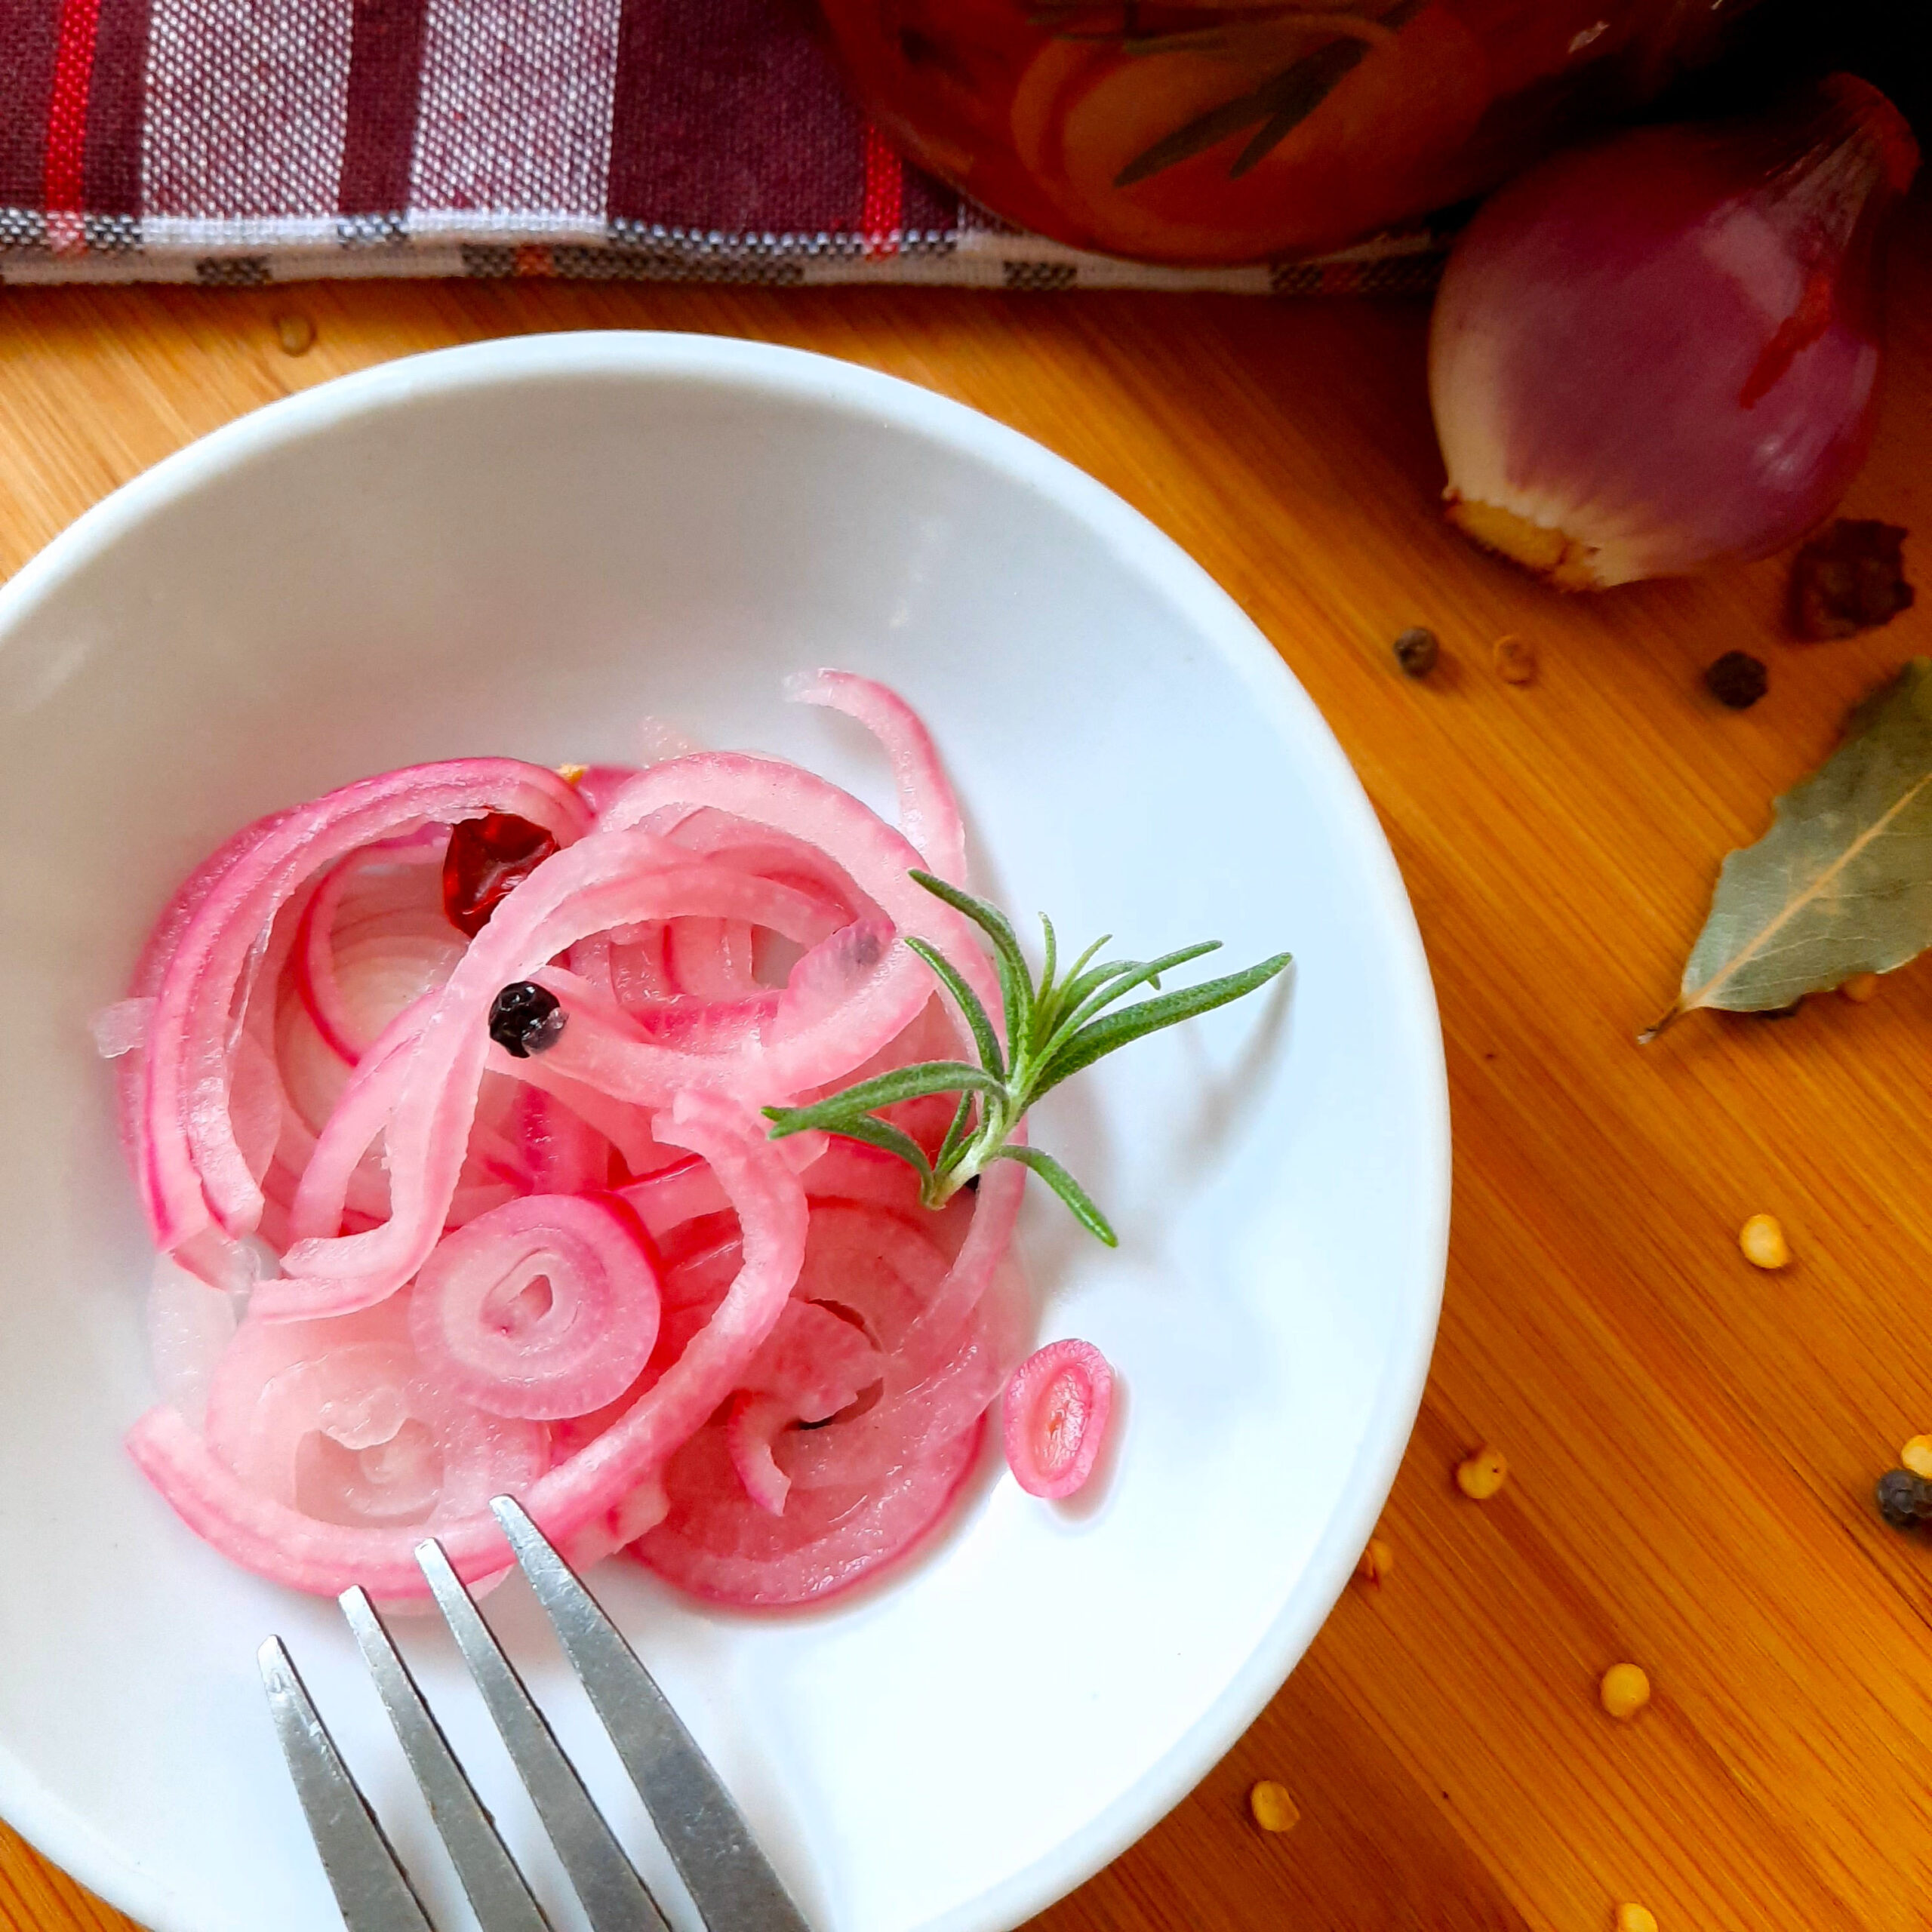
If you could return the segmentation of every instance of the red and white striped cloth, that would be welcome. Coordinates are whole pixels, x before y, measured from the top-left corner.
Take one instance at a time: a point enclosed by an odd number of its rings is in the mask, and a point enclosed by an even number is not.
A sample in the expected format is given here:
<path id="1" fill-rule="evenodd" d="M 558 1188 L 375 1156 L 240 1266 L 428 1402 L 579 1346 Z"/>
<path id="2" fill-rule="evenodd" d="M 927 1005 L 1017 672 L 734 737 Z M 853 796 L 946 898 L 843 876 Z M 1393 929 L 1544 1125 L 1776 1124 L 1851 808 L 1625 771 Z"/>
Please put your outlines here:
<path id="1" fill-rule="evenodd" d="M 161 280 L 248 284 L 324 275 L 471 275 L 785 283 L 888 281 L 1048 288 L 1093 285 L 1314 291 L 1424 286 L 1432 276 L 1438 239 L 1422 229 L 1320 262 L 1202 272 L 1156 269 L 1083 254 L 1012 230 L 902 161 L 843 94 L 830 58 L 795 0 L 0 0 L 0 281 Z"/>

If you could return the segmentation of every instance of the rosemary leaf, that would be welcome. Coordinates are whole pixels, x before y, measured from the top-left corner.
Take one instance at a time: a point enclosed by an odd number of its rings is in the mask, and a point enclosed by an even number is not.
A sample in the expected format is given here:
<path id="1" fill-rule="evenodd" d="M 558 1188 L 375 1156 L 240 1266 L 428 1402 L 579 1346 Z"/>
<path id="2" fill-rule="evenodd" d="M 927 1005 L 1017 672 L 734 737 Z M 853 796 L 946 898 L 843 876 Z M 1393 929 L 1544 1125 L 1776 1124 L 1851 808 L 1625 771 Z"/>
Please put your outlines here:
<path id="1" fill-rule="evenodd" d="M 1096 984 L 1063 1020 L 1043 1051 L 1051 1056 L 1065 1038 L 1114 1002 L 1143 984 L 1152 984 L 1158 992 L 1161 975 L 1194 959 L 1220 949 L 1220 941 L 1203 942 L 1148 962 L 1123 962 Z"/>
<path id="2" fill-rule="evenodd" d="M 912 1100 L 966 1088 L 998 1095 L 1004 1091 L 1001 1081 L 984 1069 L 963 1062 L 928 1062 L 905 1066 L 874 1077 L 803 1108 L 766 1108 L 767 1117 L 783 1122 L 784 1134 L 813 1128 L 844 1130 L 840 1124 L 854 1115 Z"/>
<path id="3" fill-rule="evenodd" d="M 1057 1051 L 1033 1082 L 1031 1096 L 1035 1099 L 1067 1078 L 1122 1045 L 1246 995 L 1278 974 L 1290 963 L 1291 955 L 1284 952 L 1241 972 L 1190 988 L 1178 989 L 1092 1021 Z"/>
<path id="4" fill-rule="evenodd" d="M 992 941 L 995 961 L 1006 1008 L 1007 1032 L 1009 1042 L 1024 1041 L 1030 1034 L 1033 983 L 1011 921 L 996 908 L 930 873 L 915 868 L 909 874 L 913 881 L 979 925 Z"/>
<path id="5" fill-rule="evenodd" d="M 896 1155 L 915 1168 L 921 1176 L 922 1182 L 930 1183 L 934 1171 L 922 1148 L 912 1137 L 898 1127 L 875 1115 L 863 1115 L 848 1120 L 832 1130 L 843 1137 L 857 1140 Z"/>
<path id="6" fill-rule="evenodd" d="M 1035 1147 L 1008 1145 L 998 1149 L 992 1158 L 1016 1161 L 1039 1177 L 1060 1197 L 1081 1225 L 1109 1247 L 1118 1247 L 1118 1237 L 1102 1212 L 1068 1171 L 1050 1155 Z"/>
<path id="7" fill-rule="evenodd" d="M 962 1091 L 955 1113 L 934 1161 L 934 1165 L 940 1172 L 948 1172 L 962 1151 L 971 1133 L 974 1115 L 974 1094 L 970 1090 Z"/>
<path id="8" fill-rule="evenodd" d="M 1004 1061 L 998 1035 L 977 994 L 955 968 L 924 940 L 909 935 L 905 943 L 930 967 L 952 995 L 966 1020 L 986 1069 L 996 1078 L 1004 1078 Z"/>

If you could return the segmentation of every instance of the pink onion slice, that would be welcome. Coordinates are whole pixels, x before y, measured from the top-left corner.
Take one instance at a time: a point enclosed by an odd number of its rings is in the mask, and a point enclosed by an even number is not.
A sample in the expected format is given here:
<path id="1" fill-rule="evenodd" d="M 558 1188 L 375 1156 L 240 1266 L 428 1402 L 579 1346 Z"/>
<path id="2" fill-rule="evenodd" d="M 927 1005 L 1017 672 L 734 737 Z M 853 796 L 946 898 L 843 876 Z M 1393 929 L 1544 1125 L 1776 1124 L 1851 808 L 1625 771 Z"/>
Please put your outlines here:
<path id="1" fill-rule="evenodd" d="M 365 1306 L 395 1291 L 426 1259 L 443 1226 L 458 1177 L 483 1072 L 489 1063 L 488 1011 L 503 986 L 541 974 L 544 964 L 586 934 L 643 915 L 677 916 L 689 911 L 728 917 L 753 902 L 768 908 L 774 889 L 712 866 L 649 870 L 663 843 L 644 832 L 611 837 L 601 832 L 546 860 L 506 900 L 475 940 L 426 1017 L 386 1134 L 393 1206 L 389 1222 L 364 1234 L 298 1241 L 284 1260 L 292 1300 L 310 1295 L 328 1305 Z M 635 1029 L 619 1023 L 611 1008 L 605 1026 L 566 1026 L 546 1057 L 555 1070 L 632 1102 L 663 1106 L 683 1090 L 731 1084 L 732 1069 L 702 1054 L 687 1054 L 623 1034 Z"/>
<path id="2" fill-rule="evenodd" d="M 753 968 L 752 927 L 748 921 L 689 918 L 673 921 L 668 928 L 666 962 L 672 988 L 677 993 L 704 999 L 728 999 L 743 997 L 757 991 Z"/>
<path id="3" fill-rule="evenodd" d="M 669 1509 L 664 1521 L 635 1544 L 636 1552 L 657 1575 L 695 1598 L 731 1607 L 777 1609 L 820 1602 L 854 1586 L 914 1551 L 943 1519 L 973 1466 L 984 1420 L 977 1417 L 968 1429 L 873 1486 L 792 1493 L 782 1516 L 749 1505 L 730 1460 L 723 1427 L 702 1429 L 674 1457 L 665 1478 Z"/>
<path id="4" fill-rule="evenodd" d="M 792 1480 L 774 1459 L 774 1445 L 780 1432 L 797 1423 L 817 1425 L 835 1416 L 881 1379 L 884 1364 L 880 1352 L 863 1329 L 819 1303 L 794 1297 L 743 1377 L 727 1423 L 728 1446 L 732 1463 L 752 1500 L 773 1514 L 782 1513 Z"/>
<path id="5" fill-rule="evenodd" d="M 788 1414 L 788 1404 L 781 1398 L 743 1391 L 734 1397 L 725 1427 L 727 1447 L 731 1465 L 751 1500 L 772 1515 L 783 1515 L 790 1487 L 790 1478 L 778 1466 L 773 1450 L 777 1433 L 796 1419 Z"/>
<path id="6" fill-rule="evenodd" d="M 958 965 L 991 1013 L 1001 1010 L 993 971 L 968 921 L 913 883 L 906 873 L 923 863 L 922 854 L 851 795 L 798 768 L 742 754 L 710 753 L 656 765 L 640 774 L 610 806 L 605 822 L 613 828 L 640 822 L 670 808 L 706 807 L 812 841 L 850 878 L 900 932 L 924 937 Z M 877 981 L 876 1005 L 896 1012 L 896 1023 L 880 1032 L 866 1051 L 875 1051 L 924 1004 L 932 983 L 923 962 L 903 948 L 894 948 Z M 807 1029 L 785 1068 L 798 1088 L 841 1077 L 844 1067 L 814 1075 L 804 1072 L 804 1044 L 817 1029 Z"/>
<path id="7" fill-rule="evenodd" d="M 277 815 L 231 841 L 218 870 L 198 874 L 181 896 L 192 904 L 184 917 L 163 915 L 171 948 L 149 991 L 158 1002 L 142 1057 L 143 1196 L 158 1246 L 176 1251 L 213 1225 L 232 1238 L 254 1227 L 263 1205 L 260 1188 L 235 1141 L 229 1109 L 233 1014 L 247 1005 L 250 975 L 278 911 L 314 875 L 355 848 L 423 823 L 446 822 L 485 809 L 507 810 L 543 825 L 565 845 L 588 826 L 588 815 L 576 794 L 552 772 L 512 760 L 484 759 L 419 767 L 352 784 L 307 806 Z"/>
<path id="8" fill-rule="evenodd" d="M 663 1524 L 637 1544 L 635 1554 L 669 1582 L 710 1600 L 756 1607 L 808 1601 L 849 1586 L 901 1555 L 924 1534 L 961 1480 L 986 1411 L 1017 1358 L 1024 1297 L 998 1279 L 1019 1196 L 1013 1181 L 988 1175 L 965 1210 L 974 1220 L 950 1264 L 933 1238 L 947 1221 L 918 1208 L 915 1183 L 906 1215 L 872 1149 L 835 1141 L 809 1174 L 813 1226 L 787 1324 L 813 1318 L 794 1312 L 812 1306 L 819 1321 L 857 1317 L 876 1355 L 853 1348 L 844 1379 L 854 1395 L 869 1385 L 873 1397 L 811 1429 L 792 1426 L 808 1404 L 781 1395 L 788 1371 L 785 1328 L 776 1329 L 724 1420 L 713 1420 L 674 1459 L 666 1479 L 671 1507 Z M 846 1392 L 828 1383 L 814 1407 Z"/>
<path id="9" fill-rule="evenodd" d="M 1098 1350 L 1084 1341 L 1069 1339 L 1043 1346 L 1020 1366 L 1008 1383 L 1004 1398 L 1003 1429 L 1006 1458 L 1017 1482 L 1029 1494 L 1050 1500 L 1065 1498 L 1077 1491 L 1089 1478 L 1103 1444 L 1110 1418 L 1113 1378 L 1110 1367 Z"/>
<path id="10" fill-rule="evenodd" d="M 145 1044 L 155 1002 L 150 998 L 129 998 L 111 1004 L 97 1012 L 88 1022 L 97 1050 L 102 1058 L 112 1060 L 141 1048 Z"/>
<path id="11" fill-rule="evenodd" d="M 680 1097 L 660 1133 L 702 1154 L 717 1170 L 743 1232 L 743 1262 L 721 1305 L 665 1374 L 621 1418 L 565 1463 L 526 1484 L 505 1481 L 553 1542 L 572 1549 L 596 1548 L 651 1513 L 635 1500 L 651 1476 L 728 1394 L 781 1312 L 803 1260 L 808 1207 L 799 1183 L 750 1118 L 730 1102 L 695 1092 Z M 191 1530 L 245 1568 L 299 1589 L 331 1595 L 358 1583 L 383 1601 L 420 1601 L 428 1592 L 412 1554 L 420 1530 L 341 1524 L 319 1520 L 244 1481 L 175 1410 L 152 1410 L 131 1429 L 127 1444 L 136 1462 Z M 494 1578 L 508 1566 L 508 1555 L 494 1519 L 481 1507 L 456 1521 L 437 1520 L 435 1532 L 459 1575 L 471 1583 Z M 395 1321 L 394 1311 L 381 1308 L 357 1319 Z M 502 1429 L 535 1429 L 538 1425 L 503 1422 Z"/>
<path id="12" fill-rule="evenodd" d="M 164 1254 L 155 1257 L 146 1308 L 148 1337 L 156 1383 L 165 1398 L 199 1426 L 205 1418 L 211 1378 L 236 1331 L 238 1316 L 237 1298 L 210 1286 Z"/>
<path id="13" fill-rule="evenodd" d="M 398 1011 L 445 979 L 465 947 L 463 937 L 449 922 L 441 906 L 439 876 L 428 868 L 439 865 L 449 841 L 447 829 L 438 825 L 411 837 L 365 847 L 337 863 L 318 885 L 303 912 L 290 962 L 295 992 L 321 1040 L 346 1063 L 352 1065 Z"/>
<path id="14" fill-rule="evenodd" d="M 267 1324 L 251 1318 L 238 1331 L 209 1380 L 206 1431 L 210 1450 L 254 1491 L 318 1520 L 344 1525 L 424 1524 L 472 1513 L 505 1487 L 528 1487 L 549 1460 L 545 1431 L 531 1423 L 481 1414 L 423 1371 L 399 1311 L 383 1309 L 337 1322 Z"/>
<path id="15" fill-rule="evenodd" d="M 397 1017 L 364 1055 L 319 1137 L 303 1171 L 291 1216 L 291 1237 L 297 1242 L 337 1232 L 348 1198 L 352 1176 L 392 1114 L 411 1071 L 412 1054 L 437 996 L 429 993 Z M 304 1312 L 300 1299 L 288 1299 L 291 1313 Z M 315 1309 L 311 1313 L 346 1312 L 346 1309 Z M 271 1312 L 272 1301 L 259 1312 Z"/>
<path id="16" fill-rule="evenodd" d="M 932 737 L 918 714 L 897 694 L 879 682 L 841 670 L 823 669 L 788 680 L 786 692 L 795 701 L 835 709 L 857 719 L 878 739 L 890 759 L 899 796 L 900 831 L 925 859 L 927 869 L 951 883 L 964 888 L 968 878 L 964 826 L 957 800 L 946 777 Z"/>
<path id="17" fill-rule="evenodd" d="M 627 1208 L 611 1196 L 529 1194 L 479 1217 L 439 1243 L 409 1295 L 410 1332 L 424 1364 L 454 1394 L 494 1415 L 547 1420 L 584 1414 L 615 1399 L 635 1381 L 648 1360 L 658 1330 L 660 1294 L 657 1270 L 641 1224 Z"/>

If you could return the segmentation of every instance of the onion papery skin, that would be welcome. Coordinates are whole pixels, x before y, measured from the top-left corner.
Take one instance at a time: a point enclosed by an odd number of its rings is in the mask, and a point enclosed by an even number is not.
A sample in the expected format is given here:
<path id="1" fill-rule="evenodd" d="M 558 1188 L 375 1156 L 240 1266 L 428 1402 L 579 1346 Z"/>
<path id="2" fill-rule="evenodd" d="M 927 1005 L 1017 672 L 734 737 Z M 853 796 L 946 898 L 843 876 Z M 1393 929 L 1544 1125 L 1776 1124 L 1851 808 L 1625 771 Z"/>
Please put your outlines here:
<path id="1" fill-rule="evenodd" d="M 1917 166 L 1918 149 L 1903 119 L 1875 88 L 1837 75 L 1761 120 L 1635 129 L 1546 161 L 1491 197 L 1456 245 L 1438 295 L 1429 343 L 1430 398 L 1447 470 L 1449 516 L 1469 534 L 1566 589 L 1593 589 L 1765 556 L 1796 540 L 1832 511 L 1865 458 L 1874 427 L 1879 372 L 1883 230 Z"/>

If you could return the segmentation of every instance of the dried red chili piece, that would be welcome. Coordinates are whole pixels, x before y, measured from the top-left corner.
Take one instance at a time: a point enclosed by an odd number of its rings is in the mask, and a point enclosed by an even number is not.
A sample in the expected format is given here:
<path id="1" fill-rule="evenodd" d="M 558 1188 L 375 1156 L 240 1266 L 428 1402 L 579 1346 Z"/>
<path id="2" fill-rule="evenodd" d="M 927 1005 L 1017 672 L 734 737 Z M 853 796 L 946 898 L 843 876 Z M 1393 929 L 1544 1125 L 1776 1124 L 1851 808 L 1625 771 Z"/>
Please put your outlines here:
<path id="1" fill-rule="evenodd" d="M 1876 520 L 1838 518 L 1804 545 L 1793 560 L 1790 621 L 1797 635 L 1811 641 L 1841 638 L 1883 625 L 1914 602 L 1915 592 L 1903 576 L 1902 546 L 1907 531 Z"/>
<path id="2" fill-rule="evenodd" d="M 512 814 L 492 813 L 454 824 L 444 859 L 441 882 L 443 908 L 451 923 L 467 937 L 474 938 L 505 897 L 558 848 L 552 835 L 544 829 Z"/>

